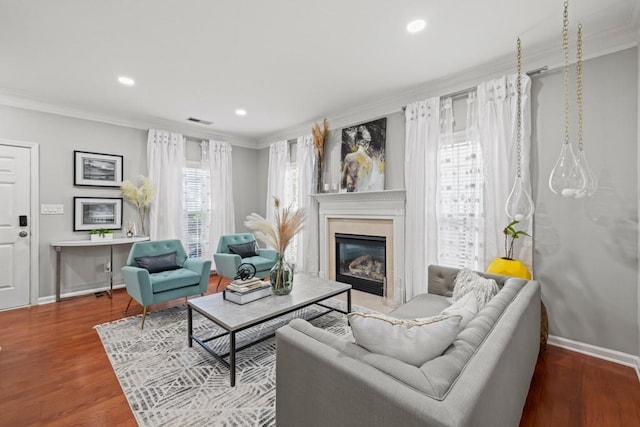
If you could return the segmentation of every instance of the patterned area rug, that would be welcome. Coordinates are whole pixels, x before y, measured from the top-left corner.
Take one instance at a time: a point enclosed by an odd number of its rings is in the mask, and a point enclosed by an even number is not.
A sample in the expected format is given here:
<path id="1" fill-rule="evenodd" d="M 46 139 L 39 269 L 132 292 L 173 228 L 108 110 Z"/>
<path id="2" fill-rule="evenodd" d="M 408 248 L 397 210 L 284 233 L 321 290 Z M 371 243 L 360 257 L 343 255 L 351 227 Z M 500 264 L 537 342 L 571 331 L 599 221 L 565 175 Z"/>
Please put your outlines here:
<path id="1" fill-rule="evenodd" d="M 275 426 L 275 336 L 237 353 L 236 387 L 229 387 L 229 370 L 196 343 L 189 349 L 187 342 L 187 313 L 186 304 L 146 315 L 145 330 L 139 330 L 141 316 L 131 317 L 95 326 L 118 379 L 139 425 L 145 426 Z M 236 334 L 237 345 L 272 333 L 295 317 L 308 318 L 326 309 L 315 305 Z M 340 336 L 350 331 L 344 314 L 332 312 L 311 322 Z M 212 336 L 223 331 L 194 311 L 194 336 Z M 208 343 L 220 353 L 228 352 L 228 337 Z M 346 307 L 342 301 L 332 299 L 327 305 Z"/>

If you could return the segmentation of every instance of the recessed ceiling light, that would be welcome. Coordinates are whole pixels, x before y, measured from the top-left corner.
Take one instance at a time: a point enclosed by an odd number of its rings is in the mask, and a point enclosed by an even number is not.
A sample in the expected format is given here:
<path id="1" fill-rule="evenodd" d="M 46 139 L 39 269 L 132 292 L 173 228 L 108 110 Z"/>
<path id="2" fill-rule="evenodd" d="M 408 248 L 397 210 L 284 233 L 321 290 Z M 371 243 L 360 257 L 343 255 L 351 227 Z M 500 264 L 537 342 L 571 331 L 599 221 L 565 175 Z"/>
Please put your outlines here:
<path id="1" fill-rule="evenodd" d="M 417 19 L 410 22 L 409 23 L 406 28 L 409 33 L 416 33 L 422 31 L 426 26 L 426 21 L 422 19 Z"/>
<path id="2" fill-rule="evenodd" d="M 235 110 L 235 114 L 239 116 L 245 116 L 247 115 L 247 111 L 245 109 L 239 108 Z"/>
<path id="3" fill-rule="evenodd" d="M 127 86 L 131 86 L 135 85 L 135 81 L 131 78 L 126 76 L 119 76 L 118 78 L 118 82 L 123 85 Z"/>

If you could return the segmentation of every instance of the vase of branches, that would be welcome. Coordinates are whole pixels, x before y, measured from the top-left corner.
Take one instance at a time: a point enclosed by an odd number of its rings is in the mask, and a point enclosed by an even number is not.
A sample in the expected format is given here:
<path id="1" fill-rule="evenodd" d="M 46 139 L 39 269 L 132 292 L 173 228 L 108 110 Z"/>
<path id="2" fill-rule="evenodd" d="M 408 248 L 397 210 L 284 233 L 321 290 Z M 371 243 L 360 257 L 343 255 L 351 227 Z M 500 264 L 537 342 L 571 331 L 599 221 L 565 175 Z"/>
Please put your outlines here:
<path id="1" fill-rule="evenodd" d="M 323 188 L 322 177 L 324 161 L 324 146 L 328 137 L 329 127 L 327 119 L 325 117 L 322 128 L 317 124 L 312 127 L 312 131 L 314 147 L 316 159 L 316 183 L 317 185 L 316 192 L 319 193 L 323 192 Z"/>
<path id="2" fill-rule="evenodd" d="M 274 295 L 286 295 L 290 293 L 292 289 L 294 272 L 292 267 L 285 261 L 285 253 L 288 246 L 295 235 L 302 229 L 305 217 L 304 211 L 300 209 L 295 210 L 290 207 L 280 209 L 280 203 L 279 199 L 274 197 L 275 217 L 275 224 L 270 223 L 263 217 L 255 213 L 250 214 L 244 224 L 255 233 L 256 237 L 275 249 L 278 253 L 278 260 L 272 268 L 270 272 L 270 281 Z"/>
<path id="3" fill-rule="evenodd" d="M 142 235 L 146 236 L 145 222 L 147 211 L 154 197 L 154 192 L 152 183 L 149 177 L 140 176 L 138 179 L 139 185 L 137 186 L 128 180 L 123 181 L 120 187 L 124 198 L 136 208 L 140 217 L 141 229 Z"/>

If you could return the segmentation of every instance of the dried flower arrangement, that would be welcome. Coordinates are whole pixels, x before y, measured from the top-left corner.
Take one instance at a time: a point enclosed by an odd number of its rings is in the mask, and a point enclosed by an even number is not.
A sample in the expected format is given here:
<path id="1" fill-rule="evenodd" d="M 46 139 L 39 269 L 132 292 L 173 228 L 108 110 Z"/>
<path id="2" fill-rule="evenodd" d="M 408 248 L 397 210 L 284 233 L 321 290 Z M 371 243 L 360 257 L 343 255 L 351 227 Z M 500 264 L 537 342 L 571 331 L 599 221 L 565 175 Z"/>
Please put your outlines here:
<path id="1" fill-rule="evenodd" d="M 317 187 L 317 193 L 322 192 L 322 172 L 324 160 L 324 146 L 327 139 L 328 139 L 329 127 L 326 117 L 323 121 L 323 125 L 322 130 L 318 124 L 314 124 L 312 127 L 312 132 L 316 158 L 317 167 L 316 171 Z"/>
<path id="2" fill-rule="evenodd" d="M 146 235 L 145 226 L 145 220 L 147 208 L 148 208 L 153 200 L 155 194 L 151 180 L 147 177 L 139 176 L 137 181 L 141 184 L 137 187 L 130 181 L 128 180 L 123 181 L 120 188 L 125 199 L 136 207 L 140 216 L 141 224 L 141 230 L 143 235 Z"/>
<path id="3" fill-rule="evenodd" d="M 286 268 L 284 258 L 285 251 L 295 235 L 302 230 L 305 218 L 305 214 L 302 209 L 294 210 L 290 207 L 280 209 L 280 200 L 274 196 L 275 218 L 275 226 L 259 215 L 255 213 L 248 215 L 244 225 L 255 232 L 256 237 L 275 249 L 279 254 L 278 261 L 272 270 L 271 281 L 274 292 L 278 294 L 283 286 L 290 285 L 287 279 L 292 280 L 285 273 Z"/>

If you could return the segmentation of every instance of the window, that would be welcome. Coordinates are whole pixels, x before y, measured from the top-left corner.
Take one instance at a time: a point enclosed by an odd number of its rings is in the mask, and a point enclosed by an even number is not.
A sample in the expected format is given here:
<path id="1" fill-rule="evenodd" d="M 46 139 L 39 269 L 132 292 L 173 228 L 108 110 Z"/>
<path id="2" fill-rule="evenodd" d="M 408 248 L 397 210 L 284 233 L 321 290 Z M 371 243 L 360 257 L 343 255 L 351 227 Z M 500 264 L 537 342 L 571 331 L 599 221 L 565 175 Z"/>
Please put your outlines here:
<path id="1" fill-rule="evenodd" d="M 289 207 L 293 210 L 298 209 L 298 202 L 297 198 L 298 190 L 297 165 L 293 162 L 288 163 L 285 178 L 285 207 Z M 285 254 L 285 258 L 289 263 L 293 264 L 296 262 L 297 252 L 297 247 L 300 233 L 293 238 L 288 247 Z"/>
<path id="2" fill-rule="evenodd" d="M 200 167 L 198 162 L 190 163 L 184 170 L 184 233 L 186 241 L 187 251 L 189 257 L 201 257 L 209 252 L 208 244 L 209 238 L 209 216 L 210 212 L 209 191 L 209 171 Z"/>
<path id="3" fill-rule="evenodd" d="M 441 137 L 440 149 L 438 155 L 438 183 L 437 206 L 438 238 L 438 262 L 443 265 L 458 267 L 465 267 L 478 270 L 484 268 L 482 235 L 483 237 L 483 164 L 481 148 L 475 130 L 465 124 L 466 128 Z M 467 123 L 471 123 L 468 117 Z"/>

